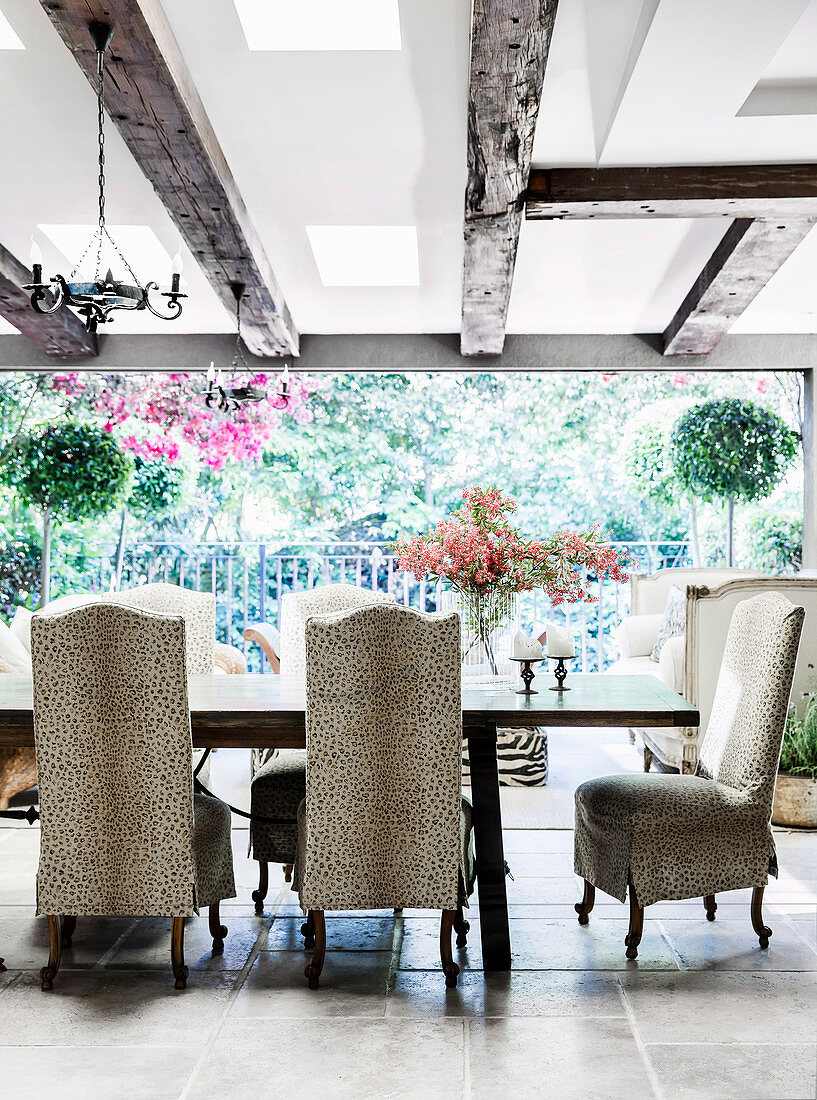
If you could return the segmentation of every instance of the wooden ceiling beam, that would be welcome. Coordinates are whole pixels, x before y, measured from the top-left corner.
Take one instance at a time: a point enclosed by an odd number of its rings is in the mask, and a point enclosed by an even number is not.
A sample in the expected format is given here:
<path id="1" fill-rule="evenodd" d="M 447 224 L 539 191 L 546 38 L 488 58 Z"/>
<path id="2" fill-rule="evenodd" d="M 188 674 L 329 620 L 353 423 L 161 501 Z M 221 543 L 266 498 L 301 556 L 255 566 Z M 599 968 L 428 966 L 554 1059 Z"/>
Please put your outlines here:
<path id="1" fill-rule="evenodd" d="M 88 26 L 94 19 L 114 26 L 114 36 L 106 56 L 106 109 L 140 167 L 153 186 L 186 243 L 223 304 L 232 313 L 236 307 L 230 283 L 243 282 L 247 292 L 242 304 L 242 334 L 249 350 L 261 356 L 298 354 L 298 334 L 278 283 L 158 0 L 40 0 L 42 6 L 92 85 L 96 88 L 96 57 Z M 94 117 L 89 106 L 89 126 Z"/>
<path id="2" fill-rule="evenodd" d="M 664 355 L 707 355 L 727 333 L 735 321 L 815 225 L 815 219 L 775 219 L 771 220 L 737 219 L 731 224 L 663 334 Z"/>
<path id="3" fill-rule="evenodd" d="M 532 169 L 525 199 L 525 216 L 529 219 L 578 219 L 703 217 L 754 218 L 805 218 L 817 216 L 817 163 L 711 166 Z"/>
<path id="4" fill-rule="evenodd" d="M 30 294 L 20 288 L 24 285 L 32 282 L 32 272 L 9 251 L 0 244 L 0 314 L 24 335 L 40 346 L 50 358 L 92 357 L 97 355 L 97 342 L 95 334 L 87 332 L 78 316 L 68 308 L 63 308 L 50 315 L 37 314 L 30 304 Z"/>
<path id="5" fill-rule="evenodd" d="M 465 201 L 463 289 L 461 344 L 462 355 L 498 355 L 503 349 L 507 314 L 522 217 L 522 200 L 528 181 L 536 120 L 558 0 L 473 0 L 472 8 L 466 197 Z"/>

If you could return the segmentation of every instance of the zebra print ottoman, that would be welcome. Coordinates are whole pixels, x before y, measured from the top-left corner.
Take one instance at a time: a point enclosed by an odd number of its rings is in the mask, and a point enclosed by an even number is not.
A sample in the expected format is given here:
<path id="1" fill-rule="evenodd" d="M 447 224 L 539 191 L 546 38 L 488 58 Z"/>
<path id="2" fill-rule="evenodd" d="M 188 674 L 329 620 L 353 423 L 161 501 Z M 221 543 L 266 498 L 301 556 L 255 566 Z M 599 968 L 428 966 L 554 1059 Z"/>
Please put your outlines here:
<path id="1" fill-rule="evenodd" d="M 548 772 L 548 757 L 547 730 L 540 727 L 498 728 L 497 749 L 499 781 L 501 786 L 538 786 L 547 784 Z M 470 784 L 470 771 L 467 741 L 464 740 L 462 757 L 463 783 Z"/>

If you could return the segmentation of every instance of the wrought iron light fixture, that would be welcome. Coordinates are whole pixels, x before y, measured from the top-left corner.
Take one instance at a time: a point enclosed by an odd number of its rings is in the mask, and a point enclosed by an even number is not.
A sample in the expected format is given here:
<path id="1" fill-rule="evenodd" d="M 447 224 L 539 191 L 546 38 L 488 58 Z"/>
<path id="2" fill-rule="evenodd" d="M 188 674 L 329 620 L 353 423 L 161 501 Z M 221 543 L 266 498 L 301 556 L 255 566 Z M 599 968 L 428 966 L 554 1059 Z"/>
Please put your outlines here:
<path id="1" fill-rule="evenodd" d="M 95 21 L 88 26 L 97 54 L 98 190 L 98 225 L 79 261 L 67 278 L 59 274 L 43 283 L 41 257 L 36 253 L 32 256 L 33 282 L 22 287 L 31 293 L 31 305 L 39 314 L 51 314 L 66 306 L 73 306 L 85 320 L 85 329 L 90 332 L 96 331 L 97 325 L 112 320 L 109 314 L 116 309 L 137 310 L 147 309 L 159 319 L 174 320 L 182 313 L 181 299 L 187 297 L 180 289 L 180 255 L 174 265 L 170 290 L 161 294 L 167 299 L 167 312 L 160 312 L 151 302 L 150 293 L 159 289 L 159 283 L 152 281 L 142 285 L 106 227 L 105 211 L 104 98 L 104 55 L 113 35 L 113 28 L 107 24 Z M 108 243 L 124 266 L 124 274 L 131 282 L 116 279 L 109 267 L 104 276 L 101 271 L 103 247 Z M 95 251 L 96 256 L 92 281 L 79 281 L 78 276 L 84 262 Z"/>
<path id="2" fill-rule="evenodd" d="M 236 302 L 236 335 L 234 353 L 229 369 L 230 379 L 225 381 L 222 377 L 221 371 L 216 372 L 213 362 L 207 372 L 208 387 L 205 393 L 205 403 L 208 408 L 217 407 L 223 411 L 234 410 L 248 404 L 259 402 L 266 397 L 266 388 L 252 384 L 250 378 L 250 369 L 243 352 L 241 337 L 241 303 L 245 289 L 245 284 L 238 282 L 230 283 Z M 243 373 L 248 377 L 241 382 L 237 376 Z"/>

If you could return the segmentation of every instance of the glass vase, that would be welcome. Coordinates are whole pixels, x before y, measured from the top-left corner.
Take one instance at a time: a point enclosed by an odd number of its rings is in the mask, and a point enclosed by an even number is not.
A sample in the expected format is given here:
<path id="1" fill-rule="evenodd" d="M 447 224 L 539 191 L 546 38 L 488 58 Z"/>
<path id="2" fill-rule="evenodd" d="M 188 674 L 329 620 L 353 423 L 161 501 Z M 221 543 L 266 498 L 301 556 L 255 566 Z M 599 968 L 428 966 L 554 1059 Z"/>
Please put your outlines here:
<path id="1" fill-rule="evenodd" d="M 444 594 L 443 604 L 446 610 L 456 610 L 461 616 L 461 657 L 463 678 L 473 685 L 481 684 L 500 687 L 512 686 L 516 671 L 509 657 L 513 635 L 517 626 L 517 595 L 487 591 L 470 591 L 464 592 L 450 590 Z"/>

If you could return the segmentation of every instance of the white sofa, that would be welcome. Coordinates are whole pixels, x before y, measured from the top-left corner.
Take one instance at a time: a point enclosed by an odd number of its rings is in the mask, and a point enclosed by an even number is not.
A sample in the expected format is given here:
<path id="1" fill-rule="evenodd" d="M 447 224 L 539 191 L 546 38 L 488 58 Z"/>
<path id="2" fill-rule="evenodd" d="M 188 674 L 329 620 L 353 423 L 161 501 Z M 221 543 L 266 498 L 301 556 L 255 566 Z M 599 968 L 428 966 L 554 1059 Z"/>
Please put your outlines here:
<path id="1" fill-rule="evenodd" d="M 653 674 L 693 703 L 702 714 L 699 728 L 653 729 L 635 728 L 630 731 L 631 740 L 643 746 L 644 766 L 647 771 L 655 757 L 662 766 L 692 774 L 696 768 L 699 748 L 709 717 L 727 632 L 733 610 L 739 602 L 763 591 L 781 591 L 793 602 L 806 608 L 806 616 L 791 701 L 802 706 L 802 695 L 812 680 L 817 662 L 817 577 L 772 577 L 750 570 L 685 568 L 663 570 L 651 575 L 636 574 L 631 577 L 631 613 L 618 627 L 620 659 L 606 671 L 611 674 Z M 667 641 L 657 663 L 649 658 L 662 618 L 669 588 L 674 584 L 687 592 L 685 635 Z"/>

